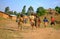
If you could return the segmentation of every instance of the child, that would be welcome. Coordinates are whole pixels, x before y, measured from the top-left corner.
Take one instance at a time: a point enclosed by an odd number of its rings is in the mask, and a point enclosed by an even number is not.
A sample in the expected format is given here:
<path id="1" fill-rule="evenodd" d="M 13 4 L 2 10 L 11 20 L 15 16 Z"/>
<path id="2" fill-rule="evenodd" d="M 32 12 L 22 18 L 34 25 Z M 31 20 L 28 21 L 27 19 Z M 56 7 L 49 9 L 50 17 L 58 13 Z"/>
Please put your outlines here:
<path id="1" fill-rule="evenodd" d="M 31 14 L 30 18 L 29 16 L 31 27 L 32 25 L 32 30 L 34 26 L 34 18 L 35 18 L 33 14 Z"/>
<path id="2" fill-rule="evenodd" d="M 18 27 L 19 29 L 19 26 L 22 31 L 23 19 L 23 15 L 21 14 L 19 18 Z"/>
<path id="3" fill-rule="evenodd" d="M 54 25 L 55 25 L 55 18 L 51 16 L 51 23 L 49 24 Z"/>
<path id="4" fill-rule="evenodd" d="M 43 22 L 44 20 L 44 26 L 46 27 L 48 24 L 48 20 L 45 16 Z"/>
<path id="5" fill-rule="evenodd" d="M 34 20 L 35 22 L 36 29 L 38 27 L 40 27 L 40 22 L 41 22 L 40 18 L 36 15 Z"/>
<path id="6" fill-rule="evenodd" d="M 38 18 L 38 27 L 40 27 L 40 25 L 41 21 L 39 17 Z"/>

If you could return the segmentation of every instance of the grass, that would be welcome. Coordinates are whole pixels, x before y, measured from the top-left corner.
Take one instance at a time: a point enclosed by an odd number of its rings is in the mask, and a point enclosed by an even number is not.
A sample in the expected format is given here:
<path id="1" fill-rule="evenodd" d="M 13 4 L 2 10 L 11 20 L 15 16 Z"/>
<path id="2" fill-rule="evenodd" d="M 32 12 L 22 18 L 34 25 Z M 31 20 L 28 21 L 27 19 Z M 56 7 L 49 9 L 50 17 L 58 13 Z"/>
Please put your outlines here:
<path id="1" fill-rule="evenodd" d="M 0 29 L 0 39 L 22 39 L 23 38 L 21 34 L 20 33 L 16 31 L 12 31 L 3 29 Z"/>
<path id="2" fill-rule="evenodd" d="M 5 27 L 7 25 L 4 23 L 0 23 L 0 27 Z"/>
<path id="3" fill-rule="evenodd" d="M 0 39 L 23 39 L 24 38 L 22 34 L 23 33 L 27 33 L 26 30 L 28 31 L 27 29 L 29 28 L 31 27 L 27 27 L 27 26 L 23 28 L 27 28 L 26 29 L 25 31 L 19 31 L 21 32 L 17 31 L 13 31 L 5 29 L 1 28 L 3 29 L 0 29 Z M 60 29 L 60 26 L 53 26 L 52 28 L 56 29 Z M 47 26 L 47 28 L 51 27 L 52 26 Z M 42 26 L 41 28 L 43 28 Z"/>
<path id="4" fill-rule="evenodd" d="M 0 17 L 0 20 L 5 20 L 5 18 Z"/>
<path id="5" fill-rule="evenodd" d="M 5 22 L 1 22 L 3 20 L 7 20 L 4 18 L 0 17 L 0 22 L 0 26 L 5 26 L 7 24 Z"/>
<path id="6" fill-rule="evenodd" d="M 60 30 L 60 23 L 59 25 L 52 27 L 55 29 Z"/>
<path id="7" fill-rule="evenodd" d="M 31 31 L 31 26 L 25 26 L 23 27 L 24 31 L 18 32 L 18 31 L 11 31 L 11 30 L 7 30 L 7 29 L 0 29 L 0 39 L 23 39 L 24 37 L 22 36 L 22 33 L 26 33 L 28 32 Z M 50 28 L 50 27 L 56 29 L 56 30 L 60 30 L 60 24 L 58 24 L 52 27 L 49 25 L 47 26 L 47 28 Z M 0 22 L 0 26 L 3 26 L 6 27 L 7 24 L 6 22 Z M 12 20 L 8 20 L 1 17 L 0 17 L 0 21 L 2 20 L 5 20 L 9 22 L 9 21 L 12 21 Z M 46 28 L 44 27 L 43 23 L 41 24 L 40 28 Z M 42 21 L 43 22 L 43 21 Z"/>

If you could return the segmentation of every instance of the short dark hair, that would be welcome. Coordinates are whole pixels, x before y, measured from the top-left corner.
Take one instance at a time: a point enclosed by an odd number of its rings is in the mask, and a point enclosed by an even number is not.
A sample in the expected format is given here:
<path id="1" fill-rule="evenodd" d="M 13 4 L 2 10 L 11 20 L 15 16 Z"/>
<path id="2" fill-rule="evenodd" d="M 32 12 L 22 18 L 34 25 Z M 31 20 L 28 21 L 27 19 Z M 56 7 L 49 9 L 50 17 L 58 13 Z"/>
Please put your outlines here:
<path id="1" fill-rule="evenodd" d="M 53 18 L 52 15 L 51 18 Z"/>
<path id="2" fill-rule="evenodd" d="M 23 14 L 20 14 L 21 17 L 23 17 Z"/>
<path id="3" fill-rule="evenodd" d="M 31 15 L 34 15 L 32 12 Z"/>
<path id="4" fill-rule="evenodd" d="M 46 17 L 43 18 L 46 19 Z"/>

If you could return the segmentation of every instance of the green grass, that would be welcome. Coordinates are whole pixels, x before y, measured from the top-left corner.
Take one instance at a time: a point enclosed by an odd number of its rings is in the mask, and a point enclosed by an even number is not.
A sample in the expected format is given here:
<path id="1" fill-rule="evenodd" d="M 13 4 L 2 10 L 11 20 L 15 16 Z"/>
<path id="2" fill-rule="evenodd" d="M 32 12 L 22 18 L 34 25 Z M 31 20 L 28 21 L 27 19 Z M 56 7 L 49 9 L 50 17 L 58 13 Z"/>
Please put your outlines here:
<path id="1" fill-rule="evenodd" d="M 11 20 L 0 17 L 0 32 L 0 39 L 22 39 L 23 38 L 21 34 L 20 32 L 19 34 L 19 32 L 8 29 L 4 29 L 6 27 L 9 20 L 10 22 Z M 1 28 L 1 27 L 5 27 L 3 28 Z M 6 21 L 6 22 L 5 23 L 5 21 Z"/>
<path id="2" fill-rule="evenodd" d="M 5 20 L 5 18 L 1 17 L 0 16 L 0 20 Z"/>
<path id="3" fill-rule="evenodd" d="M 22 39 L 23 38 L 21 34 L 20 33 L 16 31 L 12 31 L 4 29 L 0 29 L 0 39 Z"/>
<path id="4" fill-rule="evenodd" d="M 53 28 L 59 30 L 60 30 L 60 25 L 56 25 L 58 26 L 54 26 Z"/>

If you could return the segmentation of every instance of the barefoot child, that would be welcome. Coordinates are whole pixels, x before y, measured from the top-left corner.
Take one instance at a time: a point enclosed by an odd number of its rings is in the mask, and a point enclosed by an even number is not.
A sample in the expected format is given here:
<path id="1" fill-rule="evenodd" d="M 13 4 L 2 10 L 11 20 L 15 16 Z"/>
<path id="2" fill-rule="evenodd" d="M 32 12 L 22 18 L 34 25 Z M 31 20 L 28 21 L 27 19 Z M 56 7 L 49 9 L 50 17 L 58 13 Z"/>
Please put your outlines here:
<path id="1" fill-rule="evenodd" d="M 22 31 L 23 19 L 23 15 L 21 14 L 20 18 L 19 16 L 18 28 L 19 28 L 19 26 Z"/>
<path id="2" fill-rule="evenodd" d="M 41 21 L 39 17 L 38 18 L 38 27 L 40 27 Z"/>
<path id="3" fill-rule="evenodd" d="M 31 27 L 32 25 L 32 30 L 34 26 L 34 15 L 32 13 L 30 17 L 29 16 Z"/>
<path id="4" fill-rule="evenodd" d="M 46 27 L 48 24 L 48 20 L 45 16 L 43 22 L 44 20 L 44 26 Z"/>
<path id="5" fill-rule="evenodd" d="M 51 23 L 49 24 L 54 25 L 55 25 L 55 18 L 51 16 Z"/>

